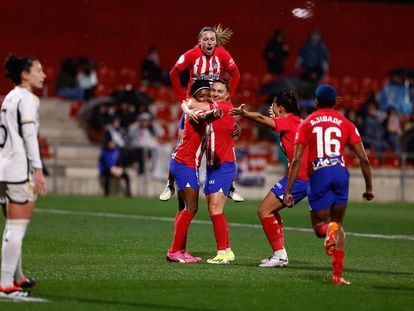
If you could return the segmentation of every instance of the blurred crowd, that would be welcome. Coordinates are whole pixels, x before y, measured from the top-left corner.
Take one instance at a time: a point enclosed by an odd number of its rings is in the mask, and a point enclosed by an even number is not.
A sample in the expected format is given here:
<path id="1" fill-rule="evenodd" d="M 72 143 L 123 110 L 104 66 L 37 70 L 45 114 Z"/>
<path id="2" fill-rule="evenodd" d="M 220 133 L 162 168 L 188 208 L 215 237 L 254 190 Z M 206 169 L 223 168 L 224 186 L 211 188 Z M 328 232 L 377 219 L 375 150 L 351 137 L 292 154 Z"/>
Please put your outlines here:
<path id="1" fill-rule="evenodd" d="M 109 176 L 122 177 L 127 185 L 125 194 L 130 196 L 129 179 L 124 168 L 134 166 L 139 174 L 145 174 L 149 162 L 151 172 L 157 171 L 157 161 L 159 154 L 171 152 L 162 147 L 165 142 L 174 140 L 175 135 L 169 135 L 164 122 L 173 121 L 167 117 L 159 122 L 163 115 L 156 109 L 162 109 L 160 104 L 169 94 L 166 106 L 173 106 L 176 101 L 170 86 L 169 75 L 169 68 L 163 67 L 159 52 L 155 46 L 150 46 L 145 57 L 139 62 L 137 68 L 131 71 L 123 69 L 121 77 L 113 77 L 109 81 L 110 72 L 106 67 L 101 69 L 96 60 L 86 57 L 74 57 L 63 59 L 56 80 L 56 95 L 73 101 L 72 116 L 77 116 L 85 130 L 90 142 L 102 144 L 102 150 L 98 165 L 104 184 L 105 193 L 109 193 Z M 375 88 L 367 88 L 359 94 L 342 94 L 339 87 L 339 109 L 357 125 L 368 153 L 378 159 L 379 163 L 386 157 L 401 157 L 402 152 L 414 153 L 414 119 L 413 115 L 414 95 L 414 68 L 391 69 L 383 83 Z M 262 54 L 267 71 L 259 82 L 252 83 L 251 74 L 242 73 L 242 78 L 233 101 L 235 105 L 244 102 L 262 113 L 266 113 L 276 94 L 287 89 L 294 89 L 298 95 L 300 108 L 304 118 L 315 109 L 314 92 L 318 85 L 327 82 L 334 84 L 330 79 L 333 75 L 329 70 L 330 54 L 319 29 L 312 29 L 296 53 L 293 68 L 287 67 L 287 60 L 292 54 L 284 30 L 278 27 L 264 45 Z M 256 127 L 254 133 L 247 141 L 256 140 L 268 141 L 273 143 L 278 141 L 278 136 L 263 126 L 250 124 L 245 126 L 241 138 L 249 136 L 250 128 Z M 341 105 L 341 98 L 358 96 L 358 105 Z M 185 72 L 181 75 L 182 85 L 187 85 L 189 74 Z M 414 155 L 409 155 L 408 160 L 414 163 Z"/>

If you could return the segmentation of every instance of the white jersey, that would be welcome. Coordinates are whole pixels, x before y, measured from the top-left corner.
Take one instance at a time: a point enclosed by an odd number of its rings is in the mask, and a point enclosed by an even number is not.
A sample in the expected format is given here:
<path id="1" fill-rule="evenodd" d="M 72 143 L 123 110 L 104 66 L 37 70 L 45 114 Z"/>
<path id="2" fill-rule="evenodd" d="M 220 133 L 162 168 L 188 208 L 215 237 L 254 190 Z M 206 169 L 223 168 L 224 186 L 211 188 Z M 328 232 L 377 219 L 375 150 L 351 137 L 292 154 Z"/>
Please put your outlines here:
<path id="1" fill-rule="evenodd" d="M 11 183 L 22 183 L 28 181 L 32 168 L 42 168 L 37 136 L 39 123 L 39 116 L 38 112 L 39 106 L 39 98 L 27 89 L 16 86 L 13 90 L 9 92 L 5 98 L 1 107 L 0 120 L 0 182 Z"/>

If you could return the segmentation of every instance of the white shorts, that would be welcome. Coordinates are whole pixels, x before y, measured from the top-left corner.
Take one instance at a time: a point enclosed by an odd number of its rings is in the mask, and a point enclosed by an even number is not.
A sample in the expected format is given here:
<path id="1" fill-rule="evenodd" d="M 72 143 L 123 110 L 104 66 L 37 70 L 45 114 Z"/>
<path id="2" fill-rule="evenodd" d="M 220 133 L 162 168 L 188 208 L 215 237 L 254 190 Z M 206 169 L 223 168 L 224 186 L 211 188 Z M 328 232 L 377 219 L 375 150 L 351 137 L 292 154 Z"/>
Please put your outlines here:
<path id="1" fill-rule="evenodd" d="M 22 204 L 35 201 L 37 198 L 37 194 L 34 183 L 31 181 L 22 184 L 18 184 L 0 183 L 0 203 L 11 202 L 11 203 Z"/>

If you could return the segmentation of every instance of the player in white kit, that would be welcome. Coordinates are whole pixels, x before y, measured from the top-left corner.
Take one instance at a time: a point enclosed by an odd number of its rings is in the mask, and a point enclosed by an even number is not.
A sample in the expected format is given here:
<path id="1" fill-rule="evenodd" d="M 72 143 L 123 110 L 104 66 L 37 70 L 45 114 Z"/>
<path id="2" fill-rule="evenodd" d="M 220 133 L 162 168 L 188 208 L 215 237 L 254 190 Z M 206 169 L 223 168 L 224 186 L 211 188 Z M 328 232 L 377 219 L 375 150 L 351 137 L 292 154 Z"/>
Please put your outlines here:
<path id="1" fill-rule="evenodd" d="M 42 167 L 37 136 L 39 124 L 39 99 L 32 91 L 42 88 L 46 77 L 40 62 L 36 59 L 11 55 L 6 59 L 4 64 L 6 75 L 12 81 L 15 86 L 6 96 L 1 106 L 0 119 L 0 200 L 5 218 L 5 225 L 2 240 L 0 291 L 0 296 L 23 297 L 29 296 L 29 291 L 35 284 L 35 280 L 26 278 L 22 271 L 22 242 L 34 209 L 37 194 L 46 194 L 46 189 Z"/>

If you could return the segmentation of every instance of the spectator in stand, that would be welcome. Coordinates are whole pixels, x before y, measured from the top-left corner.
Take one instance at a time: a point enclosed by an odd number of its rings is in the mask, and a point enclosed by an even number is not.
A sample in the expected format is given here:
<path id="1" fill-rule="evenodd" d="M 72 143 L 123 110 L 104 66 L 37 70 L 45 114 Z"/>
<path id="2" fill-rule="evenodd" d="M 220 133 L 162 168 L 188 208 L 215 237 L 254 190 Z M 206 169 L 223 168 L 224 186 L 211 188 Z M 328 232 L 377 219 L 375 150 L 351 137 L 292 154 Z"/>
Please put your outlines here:
<path id="1" fill-rule="evenodd" d="M 120 119 L 120 124 L 122 128 L 127 129 L 132 123 L 136 121 L 137 116 L 135 106 L 130 103 L 127 101 L 123 101 L 119 103 L 118 108 L 116 112 L 116 116 Z"/>
<path id="2" fill-rule="evenodd" d="M 56 85 L 56 92 L 57 96 L 60 96 L 65 98 L 74 100 L 78 101 L 82 101 L 84 96 L 83 90 L 79 85 L 77 78 L 77 59 L 73 58 L 67 58 L 62 60 L 60 70 L 58 74 Z"/>
<path id="3" fill-rule="evenodd" d="M 296 66 L 302 70 L 302 74 L 305 74 L 305 77 L 310 71 L 315 71 L 317 75 L 317 80 L 321 81 L 328 70 L 329 64 L 329 54 L 324 42 L 323 42 L 321 34 L 319 29 L 315 28 L 310 31 L 307 42 L 299 49 Z"/>
<path id="4" fill-rule="evenodd" d="M 314 95 L 315 91 L 319 84 L 319 79 L 320 79 L 318 71 L 315 69 L 310 69 L 310 70 L 303 72 L 296 81 L 300 100 L 299 101 L 299 105 L 301 112 L 302 117 L 306 117 L 313 112 L 316 108 L 315 100 L 314 99 Z"/>
<path id="5" fill-rule="evenodd" d="M 286 43 L 284 33 L 282 29 L 276 29 L 273 34 L 271 38 L 267 43 L 263 51 L 263 56 L 266 62 L 268 72 L 278 77 L 284 73 L 284 63 L 289 54 L 289 47 Z"/>
<path id="6" fill-rule="evenodd" d="M 385 139 L 389 148 L 393 151 L 398 155 L 402 154 L 401 153 L 401 144 L 402 128 L 400 119 L 396 110 L 394 107 L 389 107 L 387 111 L 387 117 L 385 121 Z"/>
<path id="7" fill-rule="evenodd" d="M 367 112 L 364 119 L 364 133 L 362 136 L 362 140 L 365 148 L 372 152 L 380 159 L 382 158 L 382 154 L 386 147 L 386 144 L 384 138 L 385 131 L 384 128 L 383 123 L 386 117 L 384 113 L 378 109 L 378 106 L 374 103 L 370 103 L 367 107 Z"/>
<path id="8" fill-rule="evenodd" d="M 402 143 L 402 149 L 403 151 L 408 153 L 407 156 L 407 161 L 412 164 L 414 164 L 414 117 L 412 114 L 404 124 L 403 128 Z"/>
<path id="9" fill-rule="evenodd" d="M 356 120 L 355 124 L 357 127 L 361 135 L 363 136 L 365 131 L 364 119 L 367 114 L 368 107 L 371 103 L 379 107 L 379 104 L 376 97 L 376 93 L 374 92 L 370 92 L 367 96 L 366 100 L 363 103 L 356 112 Z"/>
<path id="10" fill-rule="evenodd" d="M 155 46 L 151 46 L 148 50 L 148 54 L 147 55 L 142 62 L 140 70 L 142 82 L 143 85 L 147 86 L 161 86 L 163 83 L 163 74 L 162 69 L 160 63 L 160 59 L 158 51 Z"/>
<path id="11" fill-rule="evenodd" d="M 112 118 L 110 114 L 110 104 L 108 103 L 103 103 L 98 106 L 94 111 L 94 112 L 91 117 L 91 124 L 93 128 L 97 129 L 101 129 L 106 127 L 107 125 L 111 123 Z"/>
<path id="12" fill-rule="evenodd" d="M 397 111 L 399 116 L 404 120 L 408 118 L 413 111 L 412 105 L 410 101 L 410 95 L 409 84 L 408 80 L 406 81 L 404 74 L 401 70 L 392 70 L 389 74 L 389 80 L 379 94 L 379 98 L 380 108 L 382 111 L 386 112 L 389 107 L 394 107 Z"/>
<path id="13" fill-rule="evenodd" d="M 414 69 L 411 69 L 407 75 L 408 82 L 409 88 L 409 99 L 412 107 L 412 111 L 414 111 Z"/>
<path id="14" fill-rule="evenodd" d="M 138 163 L 138 174 L 141 175 L 145 173 L 145 164 L 147 159 L 152 159 L 152 166 L 155 167 L 158 158 L 159 138 L 164 135 L 164 129 L 160 127 L 153 123 L 153 116 L 148 112 L 144 112 L 139 114 L 136 121 L 129 126 L 128 130 L 129 142 L 129 146 L 134 158 Z"/>
<path id="15" fill-rule="evenodd" d="M 125 188 L 124 192 L 126 197 L 131 197 L 130 182 L 129 176 L 121 162 L 121 149 L 118 145 L 118 143 L 114 139 L 119 140 L 116 134 L 113 140 L 111 133 L 106 133 L 99 159 L 98 165 L 100 177 L 102 178 L 104 187 L 104 195 L 109 197 L 111 190 L 111 181 L 114 179 L 123 179 L 125 183 Z"/>
<path id="16" fill-rule="evenodd" d="M 80 71 L 77 74 L 77 80 L 79 85 L 83 90 L 83 101 L 87 101 L 90 99 L 95 97 L 95 89 L 98 84 L 98 80 L 96 70 L 95 72 L 96 65 L 95 61 L 87 58 L 83 58 L 79 60 Z"/>
<path id="17" fill-rule="evenodd" d="M 128 147 L 129 141 L 129 137 L 126 128 L 121 126 L 121 121 L 119 117 L 115 115 L 112 119 L 111 123 L 106 126 L 103 136 L 103 145 L 106 146 L 108 141 L 113 141 L 120 152 L 119 158 L 118 163 L 119 161 L 120 166 L 125 166 L 125 167 L 129 165 L 133 162 L 131 153 Z"/>

